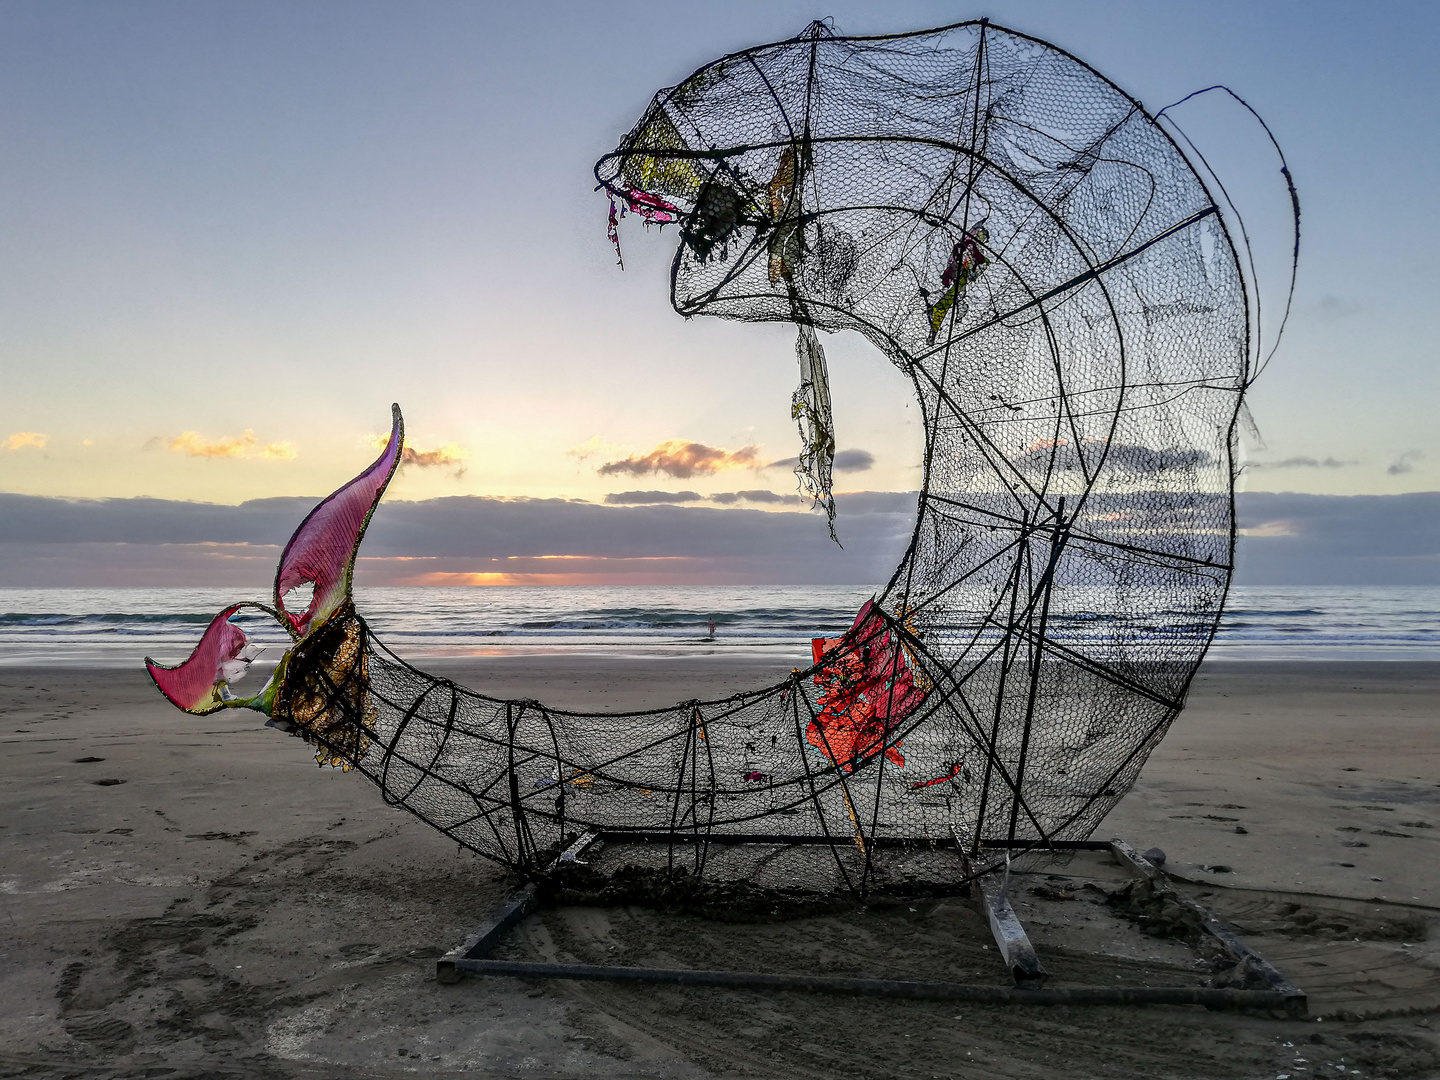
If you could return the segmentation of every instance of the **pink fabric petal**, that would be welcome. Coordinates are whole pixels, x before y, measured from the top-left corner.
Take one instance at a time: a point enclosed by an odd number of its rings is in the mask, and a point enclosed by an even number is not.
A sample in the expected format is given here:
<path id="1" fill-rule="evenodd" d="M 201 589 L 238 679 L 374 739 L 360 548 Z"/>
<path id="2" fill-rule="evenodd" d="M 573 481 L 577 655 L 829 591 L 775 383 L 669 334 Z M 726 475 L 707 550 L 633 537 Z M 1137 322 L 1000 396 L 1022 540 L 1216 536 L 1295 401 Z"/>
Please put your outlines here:
<path id="1" fill-rule="evenodd" d="M 175 705 L 185 711 L 200 714 L 212 712 L 222 707 L 219 685 L 224 665 L 235 658 L 246 646 L 247 638 L 242 629 L 227 620 L 242 606 L 238 604 L 225 609 L 212 620 L 189 659 L 174 667 L 163 667 L 147 657 L 146 664 L 147 670 L 158 689 Z"/>
<path id="2" fill-rule="evenodd" d="M 649 221 L 661 224 L 673 222 L 677 217 L 679 212 L 676 206 L 655 195 L 635 189 L 629 189 L 624 194 L 629 210 L 640 215 Z"/>
<path id="3" fill-rule="evenodd" d="M 278 565 L 274 591 L 276 607 L 299 638 L 326 621 L 350 596 L 355 556 L 371 516 L 400 461 L 404 435 L 402 414 L 398 405 L 392 405 L 393 425 L 389 443 L 374 464 L 315 507 L 289 540 Z M 291 589 L 312 582 L 314 591 L 306 610 L 298 615 L 285 609 L 283 598 Z"/>

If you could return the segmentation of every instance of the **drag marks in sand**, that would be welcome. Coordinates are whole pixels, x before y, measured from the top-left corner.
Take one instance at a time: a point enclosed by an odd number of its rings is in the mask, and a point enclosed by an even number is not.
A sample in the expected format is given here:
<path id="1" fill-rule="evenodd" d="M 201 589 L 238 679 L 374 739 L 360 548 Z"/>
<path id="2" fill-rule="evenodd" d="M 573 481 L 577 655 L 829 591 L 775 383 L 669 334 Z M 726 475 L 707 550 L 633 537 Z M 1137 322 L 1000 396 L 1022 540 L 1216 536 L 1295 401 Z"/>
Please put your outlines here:
<path id="1" fill-rule="evenodd" d="M 1208 1078 L 1350 1076 L 1431 1077 L 1440 1067 L 1440 1053 L 1413 1018 L 1382 1016 L 1385 992 L 1403 1012 L 1440 992 L 1440 978 L 1428 959 L 1418 954 L 1403 958 L 1405 986 L 1394 971 L 1370 988 L 1368 1022 L 1331 1015 L 1321 1022 L 1235 1016 L 1196 1009 L 1008 1009 L 930 1002 L 556 982 L 543 988 L 582 1007 L 571 1022 L 611 1054 L 653 1055 L 656 1044 L 681 1049 L 687 1059 L 724 1076 L 1029 1078 L 1084 1077 Z M 542 909 L 501 945 L 505 958 L 593 963 L 935 978 L 999 984 L 999 965 L 982 918 L 963 900 L 929 900 L 766 923 L 728 923 L 630 907 Z M 1075 859 L 1065 873 L 1012 876 L 1012 898 L 1052 972 L 1051 985 L 1199 984 L 1210 968 L 1181 942 L 1142 933 L 1107 906 L 1103 897 L 1124 879 L 1121 870 Z M 1406 934 L 1424 934 L 1425 914 L 1402 909 L 1338 911 L 1322 903 L 1259 895 L 1248 913 L 1297 957 L 1315 952 L 1314 932 L 1378 936 L 1382 952 Z M 1306 986 L 1310 969 L 1286 965 L 1284 969 Z M 1378 944 L 1345 938 L 1345 950 Z M 1294 1061 L 1298 1044 L 1306 1047 L 1302 1069 Z M 1326 1008 L 1339 1007 L 1338 997 L 1321 997 Z"/>
<path id="2" fill-rule="evenodd" d="M 443 987 L 433 981 L 434 956 L 462 939 L 509 885 L 497 872 L 383 803 L 358 778 L 318 772 L 300 747 L 270 731 L 178 725 L 140 675 L 56 683 L 56 673 L 0 670 L 0 689 L 14 703 L 0 764 L 0 1076 L 117 1080 L 167 1068 L 170 1080 L 318 1080 L 446 1075 L 669 1080 L 715 1075 L 760 1078 L 1222 1080 L 1438 1076 L 1435 948 L 1408 920 L 1440 915 L 1417 904 L 1368 904 L 1372 894 L 1431 897 L 1440 815 L 1412 774 L 1435 773 L 1431 713 L 1440 692 L 1440 667 L 1417 682 L 1401 664 L 1367 677 L 1239 666 L 1201 682 L 1237 697 L 1197 692 L 1181 742 L 1159 752 L 1110 825 L 1121 835 L 1233 873 L 1184 868 L 1210 903 L 1311 995 L 1322 1023 L 1185 1009 L 992 1009 L 936 1003 L 496 979 Z M 702 966 L 906 974 L 999 984 L 989 932 L 963 899 L 917 903 L 759 927 L 624 908 L 547 909 L 513 934 L 507 947 L 595 960 Z M 1187 945 L 1138 933 L 1099 910 L 1080 863 L 1015 878 L 1016 901 L 1058 983 L 1203 978 Z M 693 678 L 676 668 L 621 669 L 594 661 L 576 703 L 633 707 L 621 690 L 677 701 Z M 1325 727 L 1314 708 L 1341 676 L 1364 687 L 1365 725 Z M 1231 702 L 1274 702 L 1272 720 L 1225 724 Z M 1404 754 L 1357 753 L 1380 737 Z M 1352 906 L 1302 892 L 1352 892 Z M 512 681 L 534 690 L 535 672 L 524 666 Z M 1289 762 L 1281 784 L 1254 780 Z M 109 776 L 131 782 L 104 788 L 88 782 Z M 512 668 L 490 665 L 487 687 Z"/>
<path id="3" fill-rule="evenodd" d="M 1207 901 L 1233 919 L 1328 1011 L 1324 1024 L 1181 1009 L 1014 1009 L 841 997 L 492 979 L 442 987 L 433 981 L 433 960 L 509 887 L 491 867 L 470 859 L 443 859 L 402 818 L 385 831 L 337 822 L 319 835 L 269 843 L 220 836 L 183 842 L 216 845 L 243 858 L 237 866 L 154 916 L 124 920 L 59 966 L 52 979 L 60 1010 L 46 1063 L 0 1071 L 13 1075 L 134 1076 L 160 1061 L 184 1075 L 280 1078 L 470 1073 L 490 1077 L 524 1074 L 555 1078 L 844 1077 L 1052 1078 L 1060 1075 L 1215 1080 L 1278 1075 L 1303 1054 L 1308 1070 L 1290 1076 L 1431 1076 L 1440 1059 L 1420 1020 L 1384 1015 L 1440 1005 L 1440 979 L 1423 940 L 1427 913 L 1399 906 L 1334 904 L 1308 897 L 1212 888 Z M 995 983 L 1002 977 L 984 922 L 967 902 L 955 899 L 908 902 L 764 923 L 733 923 L 634 908 L 552 907 L 529 919 L 503 946 L 508 955 L 596 962 L 909 976 Z M 1199 982 L 1209 971 L 1184 944 L 1142 933 L 1103 904 L 1123 872 L 1078 857 L 1063 874 L 1015 874 L 1012 890 L 1058 985 Z"/>

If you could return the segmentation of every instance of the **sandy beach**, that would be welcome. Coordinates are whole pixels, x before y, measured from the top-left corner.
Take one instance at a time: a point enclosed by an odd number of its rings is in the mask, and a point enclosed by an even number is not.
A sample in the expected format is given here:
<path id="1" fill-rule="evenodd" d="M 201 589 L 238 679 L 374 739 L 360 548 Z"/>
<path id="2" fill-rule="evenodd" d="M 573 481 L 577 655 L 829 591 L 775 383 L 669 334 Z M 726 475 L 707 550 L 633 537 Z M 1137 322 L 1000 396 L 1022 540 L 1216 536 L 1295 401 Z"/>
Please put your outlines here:
<path id="1" fill-rule="evenodd" d="M 181 1076 L 272 1077 L 428 1075 L 587 1077 L 1088 1077 L 1440 1076 L 1440 1047 L 1430 1020 L 1440 1009 L 1440 953 L 1425 937 L 1440 908 L 1440 663 L 1210 663 L 1200 674 L 1185 712 L 1101 832 L 1168 852 L 1170 869 L 1311 996 L 1311 1018 L 1296 1020 L 1206 1012 L 1198 1008 L 992 1008 L 954 1004 L 491 979 L 438 986 L 432 967 L 514 883 L 382 799 L 365 779 L 316 767 L 306 747 L 245 712 L 190 719 L 166 705 L 139 670 L 0 667 L 0 909 L 0 1076 Z M 723 923 L 632 909 L 550 908 L 530 917 L 505 945 L 505 956 L 756 970 L 762 967 L 1000 983 L 1003 977 L 982 919 L 960 898 L 767 924 Z M 581 656 L 502 656 L 425 665 L 487 693 L 584 708 L 633 707 L 718 695 L 774 679 L 777 665 L 740 659 L 650 660 Z M 1017 904 L 1056 983 L 1195 978 L 1194 959 L 1183 946 L 1128 932 L 1083 885 L 1119 871 L 1079 858 L 1017 884 Z"/>

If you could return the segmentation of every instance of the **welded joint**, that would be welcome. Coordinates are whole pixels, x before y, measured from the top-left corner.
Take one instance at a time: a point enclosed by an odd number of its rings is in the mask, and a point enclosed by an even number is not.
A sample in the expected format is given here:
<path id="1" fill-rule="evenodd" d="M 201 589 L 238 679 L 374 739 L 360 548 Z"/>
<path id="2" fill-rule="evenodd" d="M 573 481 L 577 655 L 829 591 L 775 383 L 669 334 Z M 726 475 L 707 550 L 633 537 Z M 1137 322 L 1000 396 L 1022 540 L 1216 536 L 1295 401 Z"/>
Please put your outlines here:
<path id="1" fill-rule="evenodd" d="M 497 905 L 471 935 L 459 946 L 436 961 L 436 980 L 443 984 L 457 983 L 462 979 L 461 961 L 473 961 L 485 958 L 507 931 L 523 919 L 538 904 L 538 888 L 532 883 L 524 886 Z"/>

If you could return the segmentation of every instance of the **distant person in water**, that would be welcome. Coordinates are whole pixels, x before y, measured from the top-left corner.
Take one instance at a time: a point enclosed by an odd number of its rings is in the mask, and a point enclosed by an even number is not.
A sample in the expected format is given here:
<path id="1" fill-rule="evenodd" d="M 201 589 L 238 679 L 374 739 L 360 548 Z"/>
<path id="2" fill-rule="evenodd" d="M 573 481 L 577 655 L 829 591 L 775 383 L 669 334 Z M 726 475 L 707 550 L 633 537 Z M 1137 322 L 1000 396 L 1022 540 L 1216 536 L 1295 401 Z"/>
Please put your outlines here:
<path id="1" fill-rule="evenodd" d="M 716 630 L 716 624 L 712 616 L 708 622 L 709 638 L 713 640 L 715 638 Z"/>

